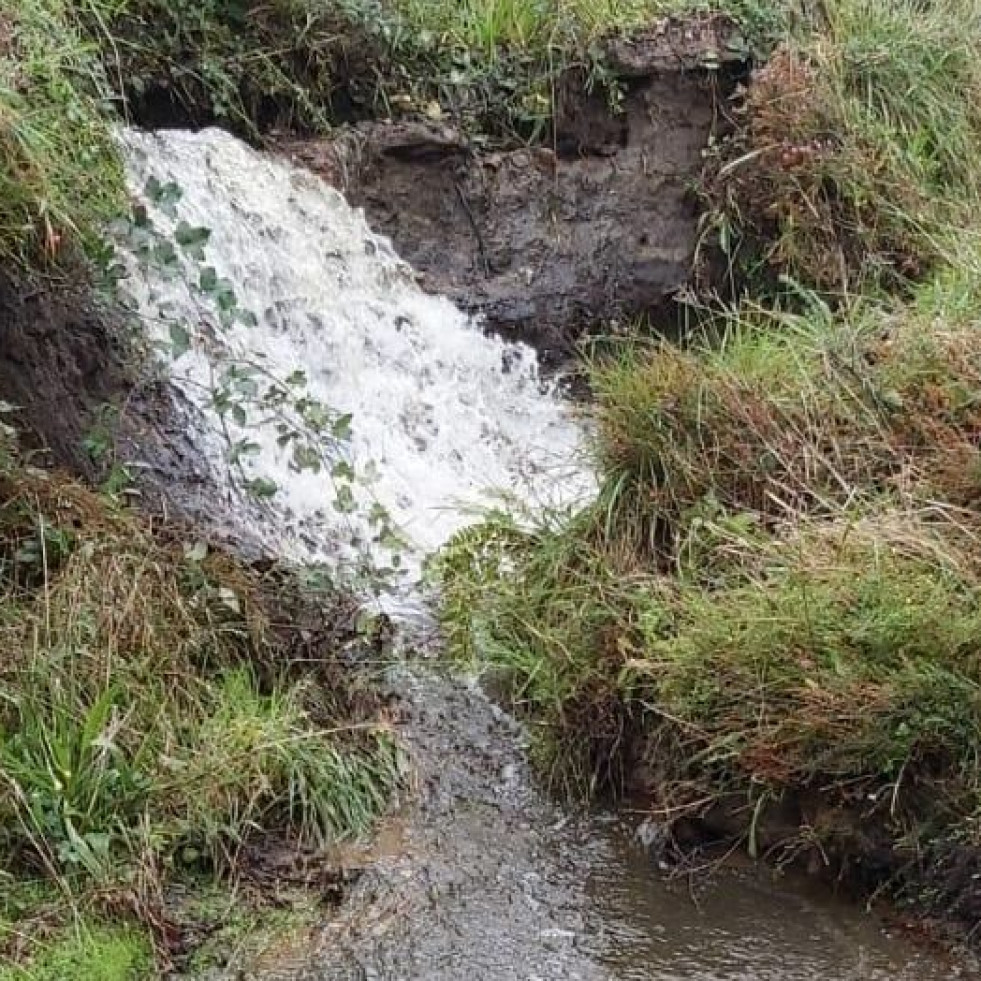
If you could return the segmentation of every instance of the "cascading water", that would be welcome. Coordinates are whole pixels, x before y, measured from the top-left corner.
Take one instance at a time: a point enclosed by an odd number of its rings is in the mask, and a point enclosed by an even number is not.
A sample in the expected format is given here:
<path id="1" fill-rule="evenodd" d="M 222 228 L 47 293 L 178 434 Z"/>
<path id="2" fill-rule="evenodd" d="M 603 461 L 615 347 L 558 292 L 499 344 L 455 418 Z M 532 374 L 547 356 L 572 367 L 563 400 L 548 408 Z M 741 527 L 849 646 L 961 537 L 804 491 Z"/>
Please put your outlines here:
<path id="1" fill-rule="evenodd" d="M 129 288 L 154 339 L 169 355 L 167 375 L 195 411 L 187 423 L 195 446 L 210 463 L 228 504 L 218 521 L 245 527 L 276 555 L 307 562 L 361 563 L 408 583 L 418 574 L 421 559 L 470 519 L 467 513 L 505 496 L 533 505 L 564 505 L 589 492 L 592 479 L 575 463 L 581 431 L 554 391 L 542 384 L 533 350 L 490 337 L 448 301 L 422 292 L 408 268 L 339 193 L 313 175 L 262 155 L 222 131 L 123 133 L 130 186 L 140 204 L 135 224 L 120 230 Z"/>
<path id="2" fill-rule="evenodd" d="M 181 398 L 190 441 L 210 466 L 216 495 L 212 524 L 253 540 L 273 555 L 304 562 L 370 565 L 372 582 L 391 568 L 390 608 L 405 612 L 421 562 L 497 492 L 525 505 L 567 505 L 593 492 L 593 476 L 576 462 L 583 430 L 554 391 L 541 382 L 532 350 L 491 338 L 447 301 L 422 293 L 408 268 L 336 191 L 311 175 L 255 152 L 226 134 L 215 132 L 123 133 L 136 216 L 117 228 L 125 284 L 148 335 L 161 350 L 164 375 Z M 340 981 L 347 978 L 616 981 L 734 981 L 745 978 L 810 981 L 829 977 L 926 981 L 954 976 L 943 964 L 935 971 L 849 915 L 799 903 L 742 882 L 730 883 L 712 908 L 711 923 L 658 882 L 642 852 L 596 821 L 570 822 L 540 796 L 527 776 L 518 729 L 480 695 L 459 684 L 410 677 L 402 692 L 414 719 L 407 733 L 423 772 L 421 800 L 406 818 L 403 845 L 387 858 L 381 856 L 319 943 L 275 964 L 270 977 Z"/>

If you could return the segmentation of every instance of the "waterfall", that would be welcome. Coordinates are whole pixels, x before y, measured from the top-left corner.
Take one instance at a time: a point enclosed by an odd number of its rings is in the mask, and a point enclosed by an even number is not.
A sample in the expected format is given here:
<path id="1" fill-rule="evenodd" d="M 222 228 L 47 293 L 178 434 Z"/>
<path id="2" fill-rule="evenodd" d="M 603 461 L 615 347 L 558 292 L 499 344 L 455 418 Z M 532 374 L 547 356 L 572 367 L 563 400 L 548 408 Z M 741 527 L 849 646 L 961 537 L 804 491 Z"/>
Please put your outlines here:
<path id="1" fill-rule="evenodd" d="M 413 271 L 338 192 L 314 175 L 252 149 L 221 130 L 122 133 L 130 183 L 136 218 L 117 227 L 118 248 L 126 274 L 123 284 L 160 358 L 164 376 L 191 408 L 185 421 L 192 443 L 212 469 L 216 490 L 215 526 L 247 534 L 269 552 L 291 560 L 340 566 L 369 564 L 396 592 L 411 592 L 423 559 L 482 509 L 505 500 L 531 506 L 567 507 L 591 492 L 594 478 L 580 459 L 581 427 L 552 385 L 542 380 L 534 350 L 487 335 L 449 300 L 423 292 Z"/>

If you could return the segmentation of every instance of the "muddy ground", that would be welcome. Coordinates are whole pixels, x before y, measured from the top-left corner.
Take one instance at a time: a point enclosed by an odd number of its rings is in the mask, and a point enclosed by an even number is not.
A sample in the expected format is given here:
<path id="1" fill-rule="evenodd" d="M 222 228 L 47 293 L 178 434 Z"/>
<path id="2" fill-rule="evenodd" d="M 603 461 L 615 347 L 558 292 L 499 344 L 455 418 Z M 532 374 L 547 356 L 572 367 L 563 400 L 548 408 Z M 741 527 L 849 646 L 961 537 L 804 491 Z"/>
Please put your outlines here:
<path id="1" fill-rule="evenodd" d="M 690 281 L 700 236 L 699 203 L 694 190 L 710 135 L 720 122 L 720 106 L 743 64 L 726 22 L 717 19 L 683 25 L 670 21 L 643 35 L 608 43 L 604 61 L 622 85 L 622 111 L 611 114 L 609 92 L 590 89 L 583 75 L 571 71 L 557 93 L 557 119 L 550 145 L 499 152 L 483 152 L 445 121 L 369 122 L 343 130 L 329 139 L 284 142 L 282 148 L 293 160 L 318 172 L 364 210 L 373 229 L 390 237 L 401 255 L 420 271 L 425 288 L 449 296 L 507 337 L 532 343 L 552 363 L 568 356 L 580 335 L 630 317 L 673 321 L 672 299 Z"/>
<path id="2" fill-rule="evenodd" d="M 94 300 L 89 290 L 71 273 L 49 278 L 18 276 L 3 272 L 0 276 L 0 398 L 15 408 L 10 419 L 26 432 L 29 444 L 47 448 L 57 463 L 90 476 L 93 462 L 81 446 L 103 404 L 116 404 L 131 388 L 117 320 Z"/>

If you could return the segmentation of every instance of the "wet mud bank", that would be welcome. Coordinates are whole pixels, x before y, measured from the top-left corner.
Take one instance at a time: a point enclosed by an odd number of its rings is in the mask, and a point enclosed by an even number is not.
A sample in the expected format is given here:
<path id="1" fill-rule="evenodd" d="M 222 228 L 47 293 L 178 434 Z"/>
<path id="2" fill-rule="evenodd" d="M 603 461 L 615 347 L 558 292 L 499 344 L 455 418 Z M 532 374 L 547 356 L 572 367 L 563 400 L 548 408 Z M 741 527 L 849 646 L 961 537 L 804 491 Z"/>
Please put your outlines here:
<path id="1" fill-rule="evenodd" d="M 711 862 L 720 857 L 747 853 L 771 868 L 790 870 L 813 881 L 816 885 L 857 905 L 881 901 L 883 915 L 934 949 L 955 948 L 967 939 L 973 945 L 981 915 L 981 895 L 977 885 L 981 871 L 981 856 L 973 845 L 952 841 L 921 848 L 916 842 L 923 829 L 914 822 L 907 824 L 909 847 L 896 848 L 891 815 L 883 812 L 879 798 L 856 787 L 847 796 L 821 787 L 790 788 L 778 798 L 753 802 L 734 794 L 664 821 L 664 806 L 650 803 L 663 798 L 663 789 L 642 785 L 649 772 L 646 764 L 630 769 L 635 785 L 628 791 L 625 806 L 653 814 L 644 831 L 660 860 L 679 867 Z"/>
<path id="2" fill-rule="evenodd" d="M 83 441 L 103 405 L 124 399 L 132 384 L 120 338 L 120 326 L 111 314 L 94 301 L 84 277 L 48 279 L 3 273 L 0 279 L 0 397 L 13 408 L 6 421 L 21 427 L 35 447 L 49 449 L 56 463 L 92 475 L 92 459 L 83 451 Z"/>
<path id="3" fill-rule="evenodd" d="M 619 92 L 613 111 L 610 88 L 593 87 L 581 71 L 570 72 L 557 89 L 555 128 L 542 145 L 489 153 L 445 121 L 364 122 L 325 140 L 285 141 L 281 147 L 294 161 L 319 173 L 364 210 L 373 229 L 391 238 L 400 254 L 420 272 L 425 289 L 448 296 L 508 338 L 529 341 L 553 363 L 568 355 L 581 334 L 630 317 L 671 318 L 672 297 L 690 281 L 699 238 L 699 206 L 693 187 L 703 167 L 703 153 L 720 123 L 720 104 L 745 66 L 728 21 L 715 19 L 685 24 L 669 21 L 646 33 L 606 43 L 603 60 Z"/>

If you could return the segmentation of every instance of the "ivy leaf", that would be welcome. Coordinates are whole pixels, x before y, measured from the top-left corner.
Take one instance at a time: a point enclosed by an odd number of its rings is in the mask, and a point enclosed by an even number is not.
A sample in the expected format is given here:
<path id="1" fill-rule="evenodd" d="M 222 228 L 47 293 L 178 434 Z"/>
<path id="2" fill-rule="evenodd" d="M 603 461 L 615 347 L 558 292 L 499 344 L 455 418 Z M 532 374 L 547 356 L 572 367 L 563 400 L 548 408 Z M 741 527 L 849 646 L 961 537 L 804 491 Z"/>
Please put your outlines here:
<path id="1" fill-rule="evenodd" d="M 316 449 L 312 446 L 304 444 L 299 444 L 294 447 L 292 457 L 292 465 L 298 472 L 309 471 L 316 473 L 320 473 L 322 466 L 322 462 Z"/>
<path id="2" fill-rule="evenodd" d="M 186 327 L 182 323 L 172 322 L 169 326 L 169 333 L 172 355 L 175 359 L 179 358 L 189 350 L 190 346 L 190 336 Z"/>
<path id="3" fill-rule="evenodd" d="M 279 489 L 275 481 L 265 478 L 258 477 L 248 480 L 245 484 L 246 490 L 254 497 L 261 500 L 269 499 L 275 496 Z"/>
<path id="4" fill-rule="evenodd" d="M 217 289 L 218 283 L 218 276 L 214 267 L 209 266 L 202 269 L 199 278 L 199 288 L 205 293 L 212 293 Z"/>
<path id="5" fill-rule="evenodd" d="M 178 262 L 178 256 L 174 245 L 169 241 L 165 240 L 161 240 L 154 246 L 152 254 L 154 261 L 163 267 L 174 267 Z"/>
<path id="6" fill-rule="evenodd" d="M 353 416 L 348 412 L 337 417 L 332 426 L 332 432 L 334 437 L 339 440 L 345 441 L 351 438 Z"/>
<path id="7" fill-rule="evenodd" d="M 337 495 L 334 502 L 334 507 L 340 514 L 348 514 L 353 513 L 356 509 L 356 503 L 352 489 L 349 485 L 343 484 L 337 490 Z"/>
<path id="8" fill-rule="evenodd" d="M 332 467 L 331 476 L 338 480 L 354 481 L 355 477 L 355 472 L 349 463 L 345 461 L 339 461 Z"/>
<path id="9" fill-rule="evenodd" d="M 148 198 L 162 211 L 170 217 L 176 216 L 176 205 L 180 200 L 183 193 L 179 185 L 175 181 L 162 182 L 156 177 L 151 176 L 145 186 L 145 192 Z"/>
<path id="10" fill-rule="evenodd" d="M 178 223 L 175 232 L 175 237 L 177 242 L 192 259 L 204 260 L 204 247 L 210 239 L 211 233 L 209 228 L 192 226 L 183 220 Z"/>
<path id="11" fill-rule="evenodd" d="M 234 443 L 231 447 L 228 453 L 229 462 L 236 464 L 244 457 L 254 455 L 260 452 L 261 448 L 258 444 L 247 439 L 243 439 Z"/>

